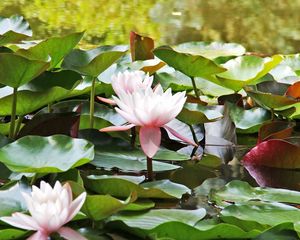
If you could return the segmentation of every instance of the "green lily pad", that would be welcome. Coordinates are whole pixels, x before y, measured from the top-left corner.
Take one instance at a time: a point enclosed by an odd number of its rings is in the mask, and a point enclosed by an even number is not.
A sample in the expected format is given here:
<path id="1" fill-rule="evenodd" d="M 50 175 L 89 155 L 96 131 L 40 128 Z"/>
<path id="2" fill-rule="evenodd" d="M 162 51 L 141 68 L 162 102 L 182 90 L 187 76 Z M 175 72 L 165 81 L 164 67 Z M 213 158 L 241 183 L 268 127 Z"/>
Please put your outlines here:
<path id="1" fill-rule="evenodd" d="M 8 43 L 15 43 L 32 36 L 32 31 L 30 28 L 29 23 L 21 16 L 15 15 L 8 18 L 6 18 L 0 17 L 0 46 L 2 46 Z"/>
<path id="2" fill-rule="evenodd" d="M 66 56 L 62 64 L 62 68 L 76 71 L 82 75 L 86 75 L 96 77 L 110 66 L 117 60 L 125 54 L 128 50 L 126 46 L 103 46 L 97 48 L 86 51 L 78 49 L 74 50 Z"/>
<path id="3" fill-rule="evenodd" d="M 23 85 L 32 80 L 43 72 L 48 68 L 49 64 L 50 63 L 35 60 L 31 60 L 24 58 L 24 57 L 9 53 L 0 53 L 0 83 L 15 88 L 17 88 Z"/>
<path id="4" fill-rule="evenodd" d="M 86 182 L 88 187 L 94 191 L 100 194 L 109 194 L 116 197 L 124 197 L 128 196 L 131 192 L 135 192 L 139 198 L 181 198 L 182 195 L 186 193 L 191 193 L 190 189 L 180 184 L 174 183 L 168 180 L 162 180 L 139 184 L 145 179 L 144 177 L 122 176 L 110 176 L 104 175 L 98 176 L 92 175 L 87 177 Z"/>
<path id="5" fill-rule="evenodd" d="M 259 80 L 265 75 L 273 68 L 280 63 L 283 57 L 279 55 L 275 55 L 270 58 L 262 58 L 254 56 L 241 56 L 231 60 L 230 60 L 221 66 L 228 69 L 227 71 L 217 74 L 218 81 L 214 82 L 224 87 L 237 91 L 241 90 L 245 85 L 254 84 L 258 83 Z"/>
<path id="6" fill-rule="evenodd" d="M 255 107 L 248 110 L 246 110 L 231 103 L 227 102 L 226 104 L 228 105 L 229 109 L 230 118 L 231 118 L 235 125 L 238 133 L 253 133 L 258 132 L 259 129 L 262 125 L 264 123 L 271 119 L 271 113 L 265 109 L 263 108 Z"/>
<path id="7" fill-rule="evenodd" d="M 173 91 L 188 91 L 193 90 L 193 86 L 190 78 L 184 74 L 178 71 L 175 71 L 171 73 L 164 72 L 155 74 L 155 80 L 160 83 L 164 90 L 169 89 L 167 88 L 172 88 Z"/>
<path id="8" fill-rule="evenodd" d="M 0 229 L 0 239 L 3 240 L 7 240 L 20 239 L 24 239 L 27 234 L 27 232 L 22 230 L 10 228 L 3 228 L 5 229 Z"/>
<path id="9" fill-rule="evenodd" d="M 244 54 L 245 54 L 246 50 L 242 45 L 234 43 L 209 42 L 186 42 L 188 43 L 183 43 L 175 46 L 173 47 L 175 51 L 196 55 L 200 55 L 209 59 L 214 59 L 218 57 L 233 56 L 240 56 Z"/>
<path id="10" fill-rule="evenodd" d="M 183 73 L 191 77 L 206 77 L 215 74 L 220 73 L 225 71 L 226 69 L 218 65 L 211 60 L 206 58 L 199 55 L 194 55 L 183 53 L 178 52 L 168 46 L 163 46 L 157 48 L 153 50 L 154 55 L 161 59 L 161 60 L 165 62 L 170 66 Z"/>
<path id="11" fill-rule="evenodd" d="M 27 136 L 7 145 L 0 149 L 0 161 L 4 163 L 11 171 L 18 172 L 24 172 L 45 173 L 66 171 L 70 169 L 87 163 L 93 159 L 94 155 L 93 145 L 87 141 L 82 139 L 75 139 L 62 135 L 55 135 L 49 137 L 31 136 Z"/>
<path id="12" fill-rule="evenodd" d="M 49 38 L 27 49 L 20 49 L 16 51 L 16 54 L 23 56 L 30 59 L 46 61 L 50 56 L 50 64 L 49 69 L 51 69 L 55 67 L 78 43 L 82 37 L 84 33 L 82 32 L 78 32 L 80 33 L 73 33 L 66 36 Z"/>
<path id="13" fill-rule="evenodd" d="M 27 205 L 21 193 L 22 192 L 28 193 L 32 191 L 31 190 L 29 186 L 21 182 L 16 184 L 8 189 L 2 190 L 0 190 L 0 199 L 1 203 L 0 212 L 0 216 L 10 216 L 12 213 L 26 211 L 27 209 Z"/>
<path id="14" fill-rule="evenodd" d="M 171 222 L 180 222 L 186 224 L 190 226 L 194 226 L 198 221 L 205 217 L 206 213 L 205 209 L 201 209 L 193 210 L 169 209 L 159 209 L 151 210 L 145 213 L 136 214 L 124 213 L 113 216 L 108 220 L 113 221 L 121 221 L 125 223 L 129 227 L 141 229 L 145 230 L 149 230 L 154 228 L 164 223 Z"/>
<path id="15" fill-rule="evenodd" d="M 275 202 L 282 202 L 300 204 L 300 192 L 284 189 L 270 188 L 252 187 L 246 182 L 241 181 L 237 180 L 232 181 L 222 188 L 217 190 L 213 190 L 210 194 L 210 200 L 216 202 L 219 206 L 228 205 L 230 201 L 230 203 L 234 202 L 235 204 L 246 203 L 250 201 Z"/>
<path id="16" fill-rule="evenodd" d="M 82 208 L 81 211 L 94 220 L 98 221 L 108 217 L 109 216 L 121 210 L 122 210 L 132 202 L 136 200 L 136 199 L 135 195 L 131 195 L 124 201 L 120 200 L 109 195 L 88 195 Z"/>
<path id="17" fill-rule="evenodd" d="M 260 227 L 256 224 L 259 224 L 262 228 L 266 229 L 271 226 L 275 226 L 282 223 L 290 222 L 294 223 L 300 221 L 300 210 L 294 207 L 289 206 L 285 204 L 278 203 L 274 203 L 252 202 L 250 205 L 249 202 L 246 204 L 239 204 L 227 206 L 221 213 L 221 219 L 226 222 L 232 224 L 239 226 L 243 224 L 248 222 L 248 223 L 252 222 L 255 227 Z"/>
<path id="18" fill-rule="evenodd" d="M 192 103 L 186 103 L 177 118 L 182 121 L 191 125 L 193 124 L 197 124 L 211 122 L 217 121 L 223 117 L 222 113 L 215 108 L 217 107 L 211 106 L 203 106 L 198 104 Z"/>

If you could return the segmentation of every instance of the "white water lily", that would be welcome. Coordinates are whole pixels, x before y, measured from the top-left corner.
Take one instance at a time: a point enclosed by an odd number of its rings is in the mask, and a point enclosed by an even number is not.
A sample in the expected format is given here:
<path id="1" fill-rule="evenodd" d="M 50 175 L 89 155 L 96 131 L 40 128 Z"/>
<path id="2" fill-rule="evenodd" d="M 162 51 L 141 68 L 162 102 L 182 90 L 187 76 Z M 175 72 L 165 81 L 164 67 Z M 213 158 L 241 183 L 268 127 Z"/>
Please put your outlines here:
<path id="1" fill-rule="evenodd" d="M 72 191 L 70 186 L 67 182 L 63 187 L 58 180 L 53 188 L 46 182 L 42 181 L 39 188 L 35 186 L 32 187 L 31 195 L 26 193 L 22 193 L 31 216 L 18 212 L 13 213 L 11 217 L 0 217 L 1 220 L 13 226 L 23 229 L 36 231 L 38 231 L 27 239 L 32 240 L 47 240 L 50 235 L 55 232 L 58 232 L 63 238 L 73 240 L 85 240 L 87 239 L 79 234 L 79 233 L 68 227 L 63 227 L 63 225 L 69 222 L 80 210 L 85 200 L 86 196 L 85 192 L 80 195 L 73 201 L 72 198 Z"/>
<path id="2" fill-rule="evenodd" d="M 130 71 L 126 70 L 125 72 L 119 72 L 118 74 L 114 74 L 111 78 L 112 80 L 111 82 L 113 89 L 117 96 L 119 96 L 123 92 L 128 93 L 132 93 L 140 89 L 145 89 L 152 86 L 153 81 L 153 77 L 146 74 L 142 71 Z M 99 100 L 106 103 L 113 105 L 117 104 L 113 100 L 100 97 L 98 97 Z"/>
<path id="3" fill-rule="evenodd" d="M 185 92 L 180 92 L 173 95 L 170 88 L 164 92 L 160 84 L 154 90 L 149 86 L 143 90 L 143 88 L 137 89 L 133 92 L 120 91 L 117 97 L 112 97 L 117 106 L 116 111 L 129 122 L 127 125 L 119 126 L 113 126 L 101 129 L 102 132 L 115 131 L 124 131 L 136 126 L 140 126 L 139 136 L 142 149 L 148 157 L 152 158 L 158 150 L 161 142 L 161 134 L 160 127 L 162 127 L 169 131 L 175 136 L 183 141 L 196 146 L 195 142 L 182 136 L 173 129 L 166 125 L 175 118 L 179 114 L 183 107 L 186 100 Z"/>

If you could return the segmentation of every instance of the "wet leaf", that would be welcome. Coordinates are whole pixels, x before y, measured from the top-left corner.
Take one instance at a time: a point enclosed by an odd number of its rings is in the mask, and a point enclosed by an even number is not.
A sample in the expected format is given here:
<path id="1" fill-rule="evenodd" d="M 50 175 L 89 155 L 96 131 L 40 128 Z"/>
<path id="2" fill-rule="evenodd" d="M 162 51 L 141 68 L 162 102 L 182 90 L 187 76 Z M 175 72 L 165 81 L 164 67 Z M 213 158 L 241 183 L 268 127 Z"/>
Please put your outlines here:
<path id="1" fill-rule="evenodd" d="M 18 172 L 48 173 L 53 172 L 62 172 L 90 162 L 94 157 L 94 152 L 93 145 L 87 141 L 82 139 L 75 139 L 62 135 L 56 135 L 48 137 L 32 136 L 27 136 L 7 145 L 0 149 L 0 161 L 6 165 L 11 171 Z"/>

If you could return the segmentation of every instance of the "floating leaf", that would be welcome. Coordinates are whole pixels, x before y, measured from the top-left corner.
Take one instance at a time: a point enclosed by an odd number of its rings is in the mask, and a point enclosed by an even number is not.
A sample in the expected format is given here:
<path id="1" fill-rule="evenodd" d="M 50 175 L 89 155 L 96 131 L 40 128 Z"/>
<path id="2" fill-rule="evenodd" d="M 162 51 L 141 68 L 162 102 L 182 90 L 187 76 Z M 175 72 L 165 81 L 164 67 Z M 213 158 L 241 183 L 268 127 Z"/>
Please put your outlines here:
<path id="1" fill-rule="evenodd" d="M 244 165 L 257 165 L 264 166 L 281 168 L 290 169 L 296 169 L 300 168 L 300 146 L 286 140 L 272 139 L 260 143 L 249 151 L 244 157 L 243 160 Z"/>
<path id="2" fill-rule="evenodd" d="M 291 137 L 293 130 L 296 124 L 292 122 L 278 121 L 271 121 L 273 122 L 268 122 L 263 125 L 262 126 L 259 131 L 258 138 L 258 143 L 260 143 L 260 142 L 272 139 L 284 139 L 290 137 Z"/>
<path id="3" fill-rule="evenodd" d="M 81 139 L 75 139 L 62 135 L 55 135 L 49 137 L 31 136 L 27 136 L 7 145 L 0 149 L 0 161 L 4 163 L 11 171 L 18 172 L 22 172 L 45 173 L 66 171 L 70 169 L 87 163 L 92 160 L 94 156 L 93 145 L 85 140 Z"/>
<path id="4" fill-rule="evenodd" d="M 32 36 L 32 31 L 30 28 L 29 23 L 21 16 L 15 15 L 8 18 L 6 18 L 0 17 L 0 46 L 2 46 L 8 43 L 15 43 Z"/>
<path id="5" fill-rule="evenodd" d="M 237 132 L 242 133 L 254 133 L 258 131 L 262 124 L 271 119 L 271 115 L 270 112 L 262 108 L 256 107 L 246 110 L 231 103 L 226 102 L 227 106 L 228 104 L 230 117 L 236 126 Z"/>
<path id="6" fill-rule="evenodd" d="M 221 112 L 216 107 L 212 106 L 203 106 L 198 104 L 192 103 L 185 103 L 184 107 L 178 116 L 178 119 L 182 121 L 191 125 L 194 124 L 198 124 L 202 123 L 213 122 L 222 118 L 223 116 Z"/>
<path id="7" fill-rule="evenodd" d="M 175 46 L 173 47 L 175 51 L 196 55 L 200 55 L 209 59 L 214 59 L 218 57 L 225 56 L 240 56 L 244 54 L 245 54 L 246 50 L 245 49 L 242 45 L 234 43 L 209 42 L 186 42 L 188 43 L 183 43 Z"/>
<path id="8" fill-rule="evenodd" d="M 140 177 L 120 176 L 109 176 L 105 175 L 99 176 L 92 175 L 87 177 L 87 186 L 94 191 L 100 194 L 109 194 L 116 197 L 125 197 L 132 192 L 136 192 L 139 198 L 181 198 L 182 195 L 186 193 L 191 193 L 190 189 L 183 185 L 174 183 L 168 180 L 163 180 L 140 184 L 140 181 L 144 181 L 144 177 Z"/>
<path id="9" fill-rule="evenodd" d="M 216 202 L 216 204 L 220 206 L 229 205 L 229 203 L 239 204 L 242 203 L 246 203 L 250 201 L 276 202 L 295 203 L 300 205 L 300 193 L 296 191 L 291 191 L 291 190 L 271 188 L 251 187 L 247 182 L 243 182 L 238 180 L 234 180 L 227 184 L 222 188 L 217 190 L 213 190 L 210 194 L 210 200 Z"/>

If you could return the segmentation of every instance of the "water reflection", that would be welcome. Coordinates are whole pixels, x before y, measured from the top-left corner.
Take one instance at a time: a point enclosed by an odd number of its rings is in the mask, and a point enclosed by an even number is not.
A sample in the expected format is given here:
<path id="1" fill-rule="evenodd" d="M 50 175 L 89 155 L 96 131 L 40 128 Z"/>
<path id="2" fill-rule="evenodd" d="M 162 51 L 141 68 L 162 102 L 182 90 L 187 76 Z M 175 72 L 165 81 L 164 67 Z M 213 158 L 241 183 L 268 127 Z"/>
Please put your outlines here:
<path id="1" fill-rule="evenodd" d="M 212 40 L 241 43 L 246 46 L 248 51 L 260 51 L 266 53 L 290 53 L 299 52 L 300 46 L 300 14 L 300 0 L 271 1 L 267 0 L 180 0 L 142 0 L 126 1 L 108 0 L 104 1 L 94 0 L 77 0 L 73 1 L 65 0 L 39 1 L 35 0 L 0 0 L 0 15 L 7 16 L 18 13 L 24 15 L 31 23 L 37 37 L 43 37 L 75 31 L 81 31 L 86 29 L 85 41 L 94 44 L 116 44 L 128 42 L 128 34 L 132 30 L 151 36 L 161 44 L 173 44 L 188 41 L 212 41 Z"/>

